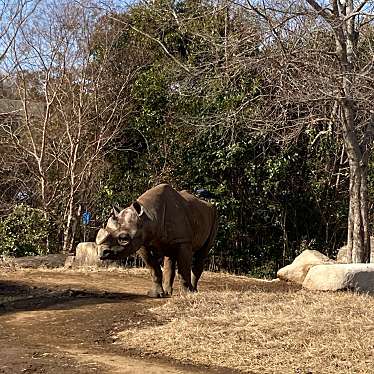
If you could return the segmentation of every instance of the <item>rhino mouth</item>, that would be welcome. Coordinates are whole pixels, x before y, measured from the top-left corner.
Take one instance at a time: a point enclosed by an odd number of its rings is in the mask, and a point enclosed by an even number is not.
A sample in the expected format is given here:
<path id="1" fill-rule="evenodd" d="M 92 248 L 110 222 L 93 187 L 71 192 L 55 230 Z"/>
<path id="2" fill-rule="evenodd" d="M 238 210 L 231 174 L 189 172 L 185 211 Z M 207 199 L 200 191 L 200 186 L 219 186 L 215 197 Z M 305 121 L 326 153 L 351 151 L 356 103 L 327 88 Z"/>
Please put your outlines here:
<path id="1" fill-rule="evenodd" d="M 103 251 L 100 257 L 100 260 L 108 260 L 115 259 L 115 257 L 118 257 L 114 255 L 114 251 L 106 249 L 106 250 Z"/>
<path id="2" fill-rule="evenodd" d="M 129 248 L 125 248 L 118 246 L 119 247 L 111 248 L 107 248 L 102 251 L 100 257 L 99 255 L 100 260 L 118 260 L 123 259 L 127 257 L 132 254 L 132 252 Z"/>

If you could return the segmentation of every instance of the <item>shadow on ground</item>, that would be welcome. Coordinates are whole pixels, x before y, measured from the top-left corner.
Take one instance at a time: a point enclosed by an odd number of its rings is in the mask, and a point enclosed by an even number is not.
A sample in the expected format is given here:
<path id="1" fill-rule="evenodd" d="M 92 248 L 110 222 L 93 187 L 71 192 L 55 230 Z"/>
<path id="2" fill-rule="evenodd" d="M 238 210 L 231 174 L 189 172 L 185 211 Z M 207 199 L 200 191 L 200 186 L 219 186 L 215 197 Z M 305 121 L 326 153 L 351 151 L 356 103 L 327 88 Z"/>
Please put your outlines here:
<path id="1" fill-rule="evenodd" d="M 64 310 L 68 309 L 79 308 L 86 305 L 112 303 L 116 303 L 123 300 L 140 301 L 148 298 L 144 295 L 140 295 L 122 292 L 116 292 L 96 291 L 68 288 L 62 289 L 58 287 L 50 287 L 32 286 L 21 282 L 4 280 L 0 280 L 0 315 L 22 311 L 34 311 L 46 309 Z"/>

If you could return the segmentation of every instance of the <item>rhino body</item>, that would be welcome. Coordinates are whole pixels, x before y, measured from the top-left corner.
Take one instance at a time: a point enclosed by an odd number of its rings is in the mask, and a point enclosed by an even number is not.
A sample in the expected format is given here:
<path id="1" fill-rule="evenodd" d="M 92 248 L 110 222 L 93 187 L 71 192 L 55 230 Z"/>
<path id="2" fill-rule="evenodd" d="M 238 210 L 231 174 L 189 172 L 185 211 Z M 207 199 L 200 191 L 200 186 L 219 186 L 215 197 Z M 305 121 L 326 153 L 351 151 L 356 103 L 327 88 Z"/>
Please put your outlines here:
<path id="1" fill-rule="evenodd" d="M 203 270 L 204 263 L 214 242 L 217 230 L 217 215 L 216 208 L 210 203 L 197 198 L 186 191 L 177 191 L 167 184 L 161 184 L 147 191 L 142 195 L 129 207 L 122 210 L 114 210 L 105 227 L 98 232 L 96 242 L 102 249 L 101 260 L 115 260 L 126 257 L 136 252 L 141 256 L 151 272 L 153 283 L 152 289 L 147 294 L 152 297 L 161 297 L 172 294 L 172 288 L 177 264 L 182 286 L 185 291 L 196 291 L 198 281 Z M 164 274 L 162 275 L 160 264 L 160 258 L 164 258 Z"/>

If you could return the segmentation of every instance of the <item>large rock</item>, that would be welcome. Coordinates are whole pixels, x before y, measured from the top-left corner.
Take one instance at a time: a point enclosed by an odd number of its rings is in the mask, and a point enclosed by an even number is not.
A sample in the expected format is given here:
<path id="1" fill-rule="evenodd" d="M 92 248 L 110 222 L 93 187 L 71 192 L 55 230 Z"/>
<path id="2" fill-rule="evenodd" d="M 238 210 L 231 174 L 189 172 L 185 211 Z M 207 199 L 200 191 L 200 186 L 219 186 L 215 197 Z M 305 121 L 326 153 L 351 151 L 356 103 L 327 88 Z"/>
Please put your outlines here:
<path id="1" fill-rule="evenodd" d="M 292 264 L 286 266 L 277 271 L 277 277 L 282 280 L 293 282 L 301 285 L 303 282 L 310 268 L 316 265 L 323 264 L 331 264 L 335 263 L 335 262 L 316 250 L 304 250 L 300 255 L 296 257 Z"/>
<path id="2" fill-rule="evenodd" d="M 65 267 L 70 268 L 70 267 L 89 266 L 101 267 L 116 266 L 121 266 L 121 261 L 104 261 L 100 260 L 100 256 L 102 251 L 101 246 L 93 242 L 82 242 L 77 245 L 74 257 L 69 255 L 65 262 Z"/>
<path id="3" fill-rule="evenodd" d="M 65 264 L 66 267 L 77 266 L 96 266 L 100 265 L 99 250 L 99 246 L 94 242 L 81 242 L 76 246 L 75 256 L 69 256 L 66 261 Z"/>
<path id="4" fill-rule="evenodd" d="M 310 269 L 303 283 L 303 287 L 308 289 L 325 291 L 352 290 L 362 292 L 374 292 L 374 264 L 333 264 L 331 265 L 317 265 Z"/>
<path id="5" fill-rule="evenodd" d="M 54 268 L 63 267 L 66 259 L 67 255 L 63 253 L 57 254 L 50 254 L 42 256 L 29 256 L 14 258 L 11 260 L 17 267 L 24 268 L 37 268 L 41 267 L 50 268 Z"/>
<path id="6" fill-rule="evenodd" d="M 348 262 L 347 259 L 347 246 L 342 246 L 338 251 L 336 261 L 339 263 L 346 264 Z"/>

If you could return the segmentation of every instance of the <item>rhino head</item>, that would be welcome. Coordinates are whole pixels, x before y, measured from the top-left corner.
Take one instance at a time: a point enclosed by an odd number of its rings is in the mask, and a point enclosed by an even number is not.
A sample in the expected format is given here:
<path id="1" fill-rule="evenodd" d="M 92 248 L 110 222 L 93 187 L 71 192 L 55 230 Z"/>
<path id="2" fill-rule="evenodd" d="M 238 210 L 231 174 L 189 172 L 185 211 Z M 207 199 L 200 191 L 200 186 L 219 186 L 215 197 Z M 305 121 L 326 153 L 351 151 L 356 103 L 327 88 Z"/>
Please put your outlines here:
<path id="1" fill-rule="evenodd" d="M 96 244 L 100 246 L 101 250 L 100 260 L 117 260 L 125 258 L 134 253 L 142 246 L 144 241 L 143 218 L 145 217 L 144 208 L 139 202 L 135 201 L 130 207 L 120 210 L 118 208 L 114 208 L 105 228 L 100 229 L 96 238 Z"/>

